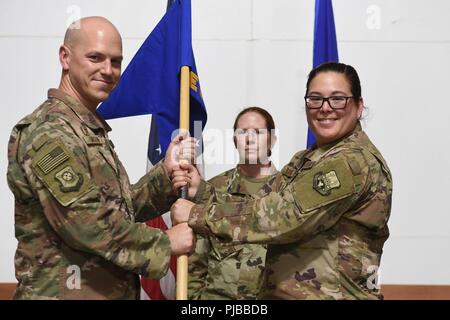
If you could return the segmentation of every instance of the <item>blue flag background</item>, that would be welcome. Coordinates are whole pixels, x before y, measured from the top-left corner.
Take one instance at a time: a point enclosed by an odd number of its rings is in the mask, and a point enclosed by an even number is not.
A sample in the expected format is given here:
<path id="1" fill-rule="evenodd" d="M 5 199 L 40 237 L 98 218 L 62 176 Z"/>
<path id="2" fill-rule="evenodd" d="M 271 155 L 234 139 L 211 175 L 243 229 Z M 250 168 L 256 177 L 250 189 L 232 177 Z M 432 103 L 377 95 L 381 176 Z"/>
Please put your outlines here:
<path id="1" fill-rule="evenodd" d="M 195 121 L 202 121 L 202 130 L 206 124 L 207 116 L 205 106 L 201 93 L 192 47 L 191 24 L 191 0 L 175 0 L 164 16 L 141 46 L 125 70 L 118 85 L 107 100 L 101 104 L 97 111 L 106 119 L 116 118 L 149 114 L 153 114 L 153 118 L 157 125 L 160 154 L 164 155 L 170 142 L 172 133 L 179 127 L 179 102 L 180 82 L 179 77 L 181 66 L 187 66 L 191 67 L 190 114 L 190 129 L 192 135 Z"/>
<path id="2" fill-rule="evenodd" d="M 332 3 L 332 0 L 316 0 L 315 5 L 315 17 L 314 36 L 313 59 L 313 68 L 315 68 L 321 64 L 327 62 L 339 62 L 338 55 L 337 42 L 334 19 Z M 316 141 L 315 137 L 311 130 L 308 128 L 307 148 L 310 148 Z"/>
<path id="3" fill-rule="evenodd" d="M 171 139 L 172 133 L 179 128 L 180 80 L 180 71 L 182 66 L 189 66 L 191 71 L 190 78 L 190 128 L 191 136 L 197 135 L 196 138 L 200 140 L 202 131 L 206 123 L 207 117 L 205 106 L 202 97 L 192 47 L 191 22 L 191 0 L 168 0 L 166 13 L 142 45 L 125 70 L 118 85 L 107 100 L 96 110 L 106 119 L 152 114 L 152 119 L 149 137 L 148 156 L 149 164 L 154 165 L 164 156 Z M 175 293 L 176 257 L 172 255 L 169 270 L 165 276 L 159 280 L 141 277 L 141 298 L 155 300 L 174 299 Z M 165 230 L 171 227 L 170 213 L 145 222 L 148 226 Z M 194 132 L 194 121 L 202 121 L 198 132 Z M 198 144 L 197 155 L 201 152 L 201 143 Z"/>

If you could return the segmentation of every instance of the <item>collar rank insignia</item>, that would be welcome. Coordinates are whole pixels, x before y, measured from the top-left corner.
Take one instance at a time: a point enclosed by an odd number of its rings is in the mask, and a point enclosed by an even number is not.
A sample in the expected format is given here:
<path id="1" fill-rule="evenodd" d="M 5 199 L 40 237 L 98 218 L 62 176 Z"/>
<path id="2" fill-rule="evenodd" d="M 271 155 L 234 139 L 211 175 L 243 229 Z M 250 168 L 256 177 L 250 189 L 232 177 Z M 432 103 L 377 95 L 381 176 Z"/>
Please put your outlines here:
<path id="1" fill-rule="evenodd" d="M 60 186 L 60 190 L 65 193 L 71 192 L 75 192 L 79 190 L 83 183 L 83 177 L 81 174 L 77 174 L 73 169 L 71 166 L 67 166 L 55 174 L 55 180 L 59 181 Z"/>
<path id="2" fill-rule="evenodd" d="M 314 176 L 313 183 L 313 188 L 319 193 L 323 196 L 327 196 L 331 194 L 331 190 L 337 188 L 339 188 L 341 185 L 335 171 L 334 170 L 327 173 L 319 172 Z"/>

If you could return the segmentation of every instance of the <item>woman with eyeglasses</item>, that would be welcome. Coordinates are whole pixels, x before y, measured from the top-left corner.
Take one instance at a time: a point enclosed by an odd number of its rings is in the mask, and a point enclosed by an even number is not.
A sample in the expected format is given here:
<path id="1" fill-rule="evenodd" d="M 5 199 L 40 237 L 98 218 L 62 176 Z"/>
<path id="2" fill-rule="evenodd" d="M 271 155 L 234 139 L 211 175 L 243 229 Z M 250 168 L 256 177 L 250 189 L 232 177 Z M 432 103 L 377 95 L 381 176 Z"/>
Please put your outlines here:
<path id="1" fill-rule="evenodd" d="M 243 299 L 247 300 L 256 299 L 263 283 L 266 257 L 266 244 L 233 244 L 229 242 L 224 242 L 214 236 L 204 237 L 198 236 L 195 251 L 189 258 L 188 297 L 192 299 L 210 300 L 215 299 Z M 277 171 L 270 160 L 271 150 L 276 141 L 274 120 L 268 111 L 259 107 L 249 107 L 241 111 L 237 116 L 233 125 L 234 133 L 234 143 L 239 155 L 239 162 L 236 167 L 220 174 L 208 181 L 219 192 L 229 193 L 239 197 L 253 197 L 267 183 L 271 183 Z M 178 181 L 184 181 L 175 174 L 173 181 L 177 189 Z"/>
<path id="2" fill-rule="evenodd" d="M 315 135 L 317 143 L 312 148 L 298 152 L 277 176 L 273 183 L 263 187 L 264 193 L 260 193 L 256 199 L 238 198 L 218 192 L 210 185 L 204 182 L 191 185 L 192 192 L 197 191 L 197 204 L 180 199 L 171 207 L 174 223 L 185 221 L 198 233 L 215 235 L 232 243 L 245 242 L 269 244 L 266 265 L 267 282 L 260 298 L 293 299 L 382 299 L 377 280 L 383 246 L 389 235 L 387 223 L 390 215 L 392 192 L 392 178 L 385 160 L 362 129 L 359 120 L 363 110 L 363 102 L 358 74 L 352 66 L 339 63 L 325 63 L 311 71 L 308 78 L 305 99 L 308 124 Z"/>

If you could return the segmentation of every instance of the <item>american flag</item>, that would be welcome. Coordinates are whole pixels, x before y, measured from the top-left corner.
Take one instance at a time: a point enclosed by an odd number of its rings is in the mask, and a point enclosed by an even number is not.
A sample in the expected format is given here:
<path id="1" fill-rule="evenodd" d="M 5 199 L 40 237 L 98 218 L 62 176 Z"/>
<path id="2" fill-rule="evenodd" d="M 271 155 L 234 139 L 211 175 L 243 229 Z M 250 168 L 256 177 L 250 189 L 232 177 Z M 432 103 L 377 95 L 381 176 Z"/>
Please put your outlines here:
<path id="1" fill-rule="evenodd" d="M 171 258 L 169 270 L 165 276 L 159 280 L 151 279 L 145 277 L 141 277 L 141 300 L 173 300 L 175 297 L 175 287 L 176 265 L 176 256 L 172 256 Z M 152 118 L 149 138 L 148 157 L 147 172 L 158 162 L 163 158 L 162 147 L 159 141 L 157 122 L 154 115 Z M 148 226 L 161 229 L 166 230 L 172 226 L 170 215 L 170 211 L 162 215 L 146 222 Z"/>

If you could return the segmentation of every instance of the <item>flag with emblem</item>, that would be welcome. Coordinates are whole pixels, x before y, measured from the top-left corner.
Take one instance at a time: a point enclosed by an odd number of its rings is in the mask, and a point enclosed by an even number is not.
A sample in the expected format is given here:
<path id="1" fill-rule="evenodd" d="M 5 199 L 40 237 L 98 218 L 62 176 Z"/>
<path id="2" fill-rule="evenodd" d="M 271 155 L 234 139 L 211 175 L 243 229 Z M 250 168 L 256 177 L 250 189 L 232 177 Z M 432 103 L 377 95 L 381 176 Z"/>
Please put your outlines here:
<path id="1" fill-rule="evenodd" d="M 313 57 L 313 68 L 315 68 L 321 64 L 327 62 L 338 62 L 338 55 L 337 42 L 334 19 L 332 3 L 332 0 L 316 0 L 315 5 L 315 17 L 314 34 Z M 307 144 L 307 148 L 310 148 L 316 141 L 315 137 L 311 129 L 308 129 Z"/>
<path id="2" fill-rule="evenodd" d="M 197 159 L 201 161 L 201 134 L 207 119 L 206 109 L 202 97 L 199 80 L 192 48 L 191 23 L 191 0 L 168 0 L 166 13 L 144 42 L 127 67 L 123 74 L 119 83 L 110 96 L 97 110 L 105 119 L 109 119 L 146 114 L 152 114 L 151 126 L 148 151 L 148 170 L 164 156 L 170 142 L 172 134 L 179 126 L 180 81 L 179 77 L 181 66 L 190 66 L 190 133 L 199 140 L 197 147 Z M 142 288 L 141 293 L 141 299 L 174 299 L 175 293 L 176 257 L 173 256 L 168 274 L 159 281 L 145 278 L 141 279 Z M 147 222 L 149 226 L 165 230 L 171 227 L 170 215 L 167 214 Z"/>

